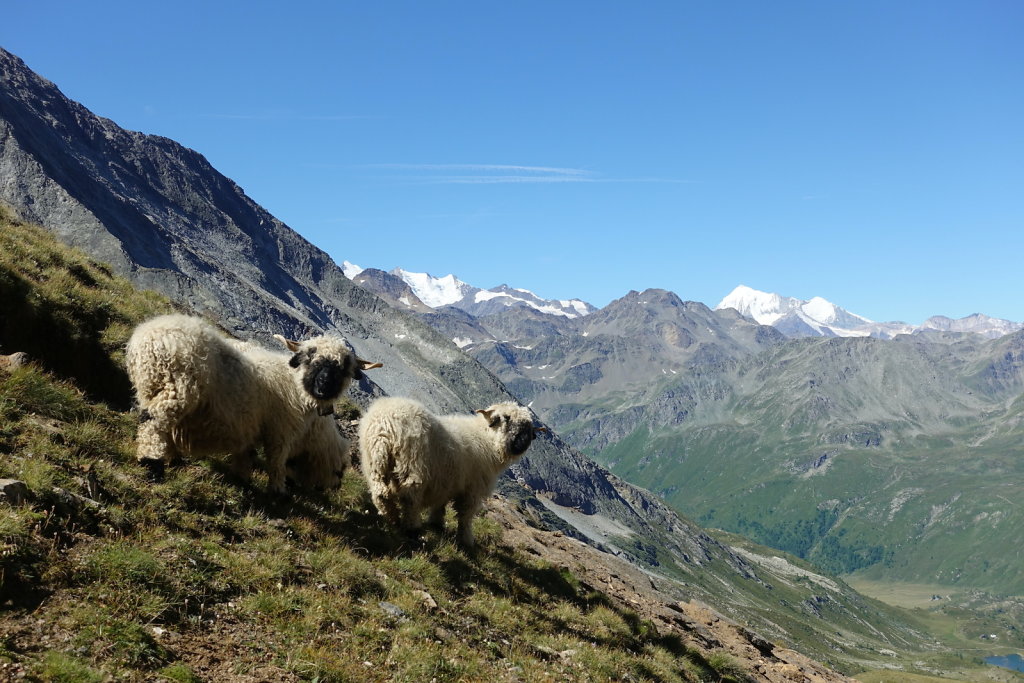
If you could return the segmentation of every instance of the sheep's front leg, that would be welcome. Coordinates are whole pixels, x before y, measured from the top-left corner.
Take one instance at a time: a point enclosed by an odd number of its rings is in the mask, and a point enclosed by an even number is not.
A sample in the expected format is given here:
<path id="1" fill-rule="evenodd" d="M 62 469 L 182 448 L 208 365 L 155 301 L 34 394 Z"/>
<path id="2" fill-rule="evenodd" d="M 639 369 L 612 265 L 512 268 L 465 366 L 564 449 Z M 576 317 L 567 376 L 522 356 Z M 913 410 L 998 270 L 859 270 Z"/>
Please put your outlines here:
<path id="1" fill-rule="evenodd" d="M 164 464 L 174 462 L 181 456 L 172 439 L 172 433 L 194 406 L 178 397 L 186 395 L 171 384 L 153 398 L 140 413 L 136 440 L 137 450 L 136 455 L 139 462 L 156 471 L 162 471 Z"/>
<path id="2" fill-rule="evenodd" d="M 400 512 L 400 524 L 402 529 L 409 534 L 418 534 L 422 528 L 422 519 L 421 496 L 418 487 L 414 487 L 403 490 L 399 500 Z"/>
<path id="3" fill-rule="evenodd" d="M 473 549 L 475 542 L 473 531 L 473 520 L 482 507 L 482 501 L 473 499 L 460 498 L 456 500 L 454 506 L 457 514 L 458 524 L 458 542 L 467 549 Z"/>
<path id="4" fill-rule="evenodd" d="M 428 522 L 429 526 L 438 530 L 443 530 L 444 526 L 446 508 L 446 504 L 441 504 L 433 509 L 430 515 Z"/>
<path id="5" fill-rule="evenodd" d="M 251 475 L 254 463 L 256 459 L 256 452 L 254 448 L 249 450 L 232 453 L 229 462 L 232 474 L 239 480 L 247 483 L 251 481 Z"/>
<path id="6" fill-rule="evenodd" d="M 293 443 L 289 440 L 278 438 L 271 438 L 265 443 L 266 459 L 266 468 L 269 480 L 268 489 L 270 493 L 281 495 L 286 493 L 286 486 L 287 462 L 293 453 Z"/>

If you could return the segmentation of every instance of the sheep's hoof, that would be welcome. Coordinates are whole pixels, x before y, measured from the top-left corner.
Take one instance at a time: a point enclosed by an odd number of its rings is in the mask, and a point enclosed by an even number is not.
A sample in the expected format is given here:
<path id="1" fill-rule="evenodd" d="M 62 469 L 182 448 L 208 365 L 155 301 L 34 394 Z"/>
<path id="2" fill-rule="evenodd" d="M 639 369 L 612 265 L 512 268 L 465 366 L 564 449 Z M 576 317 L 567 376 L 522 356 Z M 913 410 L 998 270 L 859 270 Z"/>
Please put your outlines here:
<path id="1" fill-rule="evenodd" d="M 143 458 L 138 461 L 145 471 L 147 479 L 152 482 L 157 483 L 164 481 L 166 470 L 165 462 L 161 459 L 155 458 Z"/>
<path id="2" fill-rule="evenodd" d="M 288 498 L 288 489 L 285 483 L 276 484 L 272 484 L 268 485 L 267 492 L 274 500 L 282 500 Z"/>
<path id="3" fill-rule="evenodd" d="M 423 536 L 422 529 L 402 529 L 401 539 L 401 545 L 411 550 L 415 550 L 423 548 L 427 540 Z"/>

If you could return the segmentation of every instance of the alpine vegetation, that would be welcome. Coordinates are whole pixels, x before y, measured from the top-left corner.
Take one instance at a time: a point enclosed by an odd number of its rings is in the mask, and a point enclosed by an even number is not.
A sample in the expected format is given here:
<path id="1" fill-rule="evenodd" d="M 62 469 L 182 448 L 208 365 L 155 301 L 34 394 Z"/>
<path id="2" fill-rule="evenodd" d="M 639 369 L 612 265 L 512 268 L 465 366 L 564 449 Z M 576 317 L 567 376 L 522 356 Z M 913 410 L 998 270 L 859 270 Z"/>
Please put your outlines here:
<path id="1" fill-rule="evenodd" d="M 231 453 L 233 467 L 243 476 L 249 475 L 256 447 L 264 446 L 270 491 L 284 493 L 287 461 L 302 454 L 304 461 L 323 460 L 311 468 L 321 474 L 303 478 L 321 485 L 330 483 L 348 463 L 347 442 L 339 435 L 335 439 L 328 430 L 338 431 L 330 416 L 334 402 L 354 379 L 360 378 L 362 370 L 380 365 L 357 359 L 339 336 L 318 336 L 300 343 L 281 338 L 293 355 L 274 352 L 251 343 L 229 340 L 200 318 L 174 314 L 156 317 L 137 326 L 126 346 L 126 364 L 141 412 L 137 441 L 137 460 L 157 472 L 184 455 L 207 455 L 219 452 Z M 337 469 L 326 473 L 332 462 Z"/>
<path id="2" fill-rule="evenodd" d="M 503 471 L 527 451 L 537 432 L 529 409 L 513 403 L 500 403 L 467 415 L 435 416 L 418 402 L 403 398 L 382 398 L 371 404 L 360 423 L 359 439 L 364 471 L 374 505 L 389 522 L 408 531 L 418 531 L 422 524 L 422 511 L 431 510 L 430 523 L 440 528 L 443 524 L 446 505 L 452 501 L 458 518 L 458 539 L 468 549 L 474 545 L 472 522 Z"/>

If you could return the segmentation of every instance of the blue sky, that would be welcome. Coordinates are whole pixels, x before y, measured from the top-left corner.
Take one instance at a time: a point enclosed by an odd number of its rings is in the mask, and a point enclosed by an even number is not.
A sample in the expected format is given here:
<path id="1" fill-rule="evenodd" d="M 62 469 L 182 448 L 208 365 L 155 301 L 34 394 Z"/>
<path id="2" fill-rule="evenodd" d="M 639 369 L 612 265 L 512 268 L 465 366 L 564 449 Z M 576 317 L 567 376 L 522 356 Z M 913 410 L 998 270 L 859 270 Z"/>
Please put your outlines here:
<path id="1" fill-rule="evenodd" d="M 449 274 L 483 288 L 505 283 L 551 298 L 580 297 L 600 307 L 631 290 L 658 286 L 713 306 L 738 284 L 806 299 L 819 295 L 869 319 L 920 322 L 933 313 L 959 317 L 977 312 L 1024 322 L 1024 4 L 1015 0 L 807 2 L 293 2 L 60 2 L 13 0 L 5 6 L 0 43 L 74 99 L 126 128 L 166 136 L 199 151 L 259 203 L 340 262 Z"/>

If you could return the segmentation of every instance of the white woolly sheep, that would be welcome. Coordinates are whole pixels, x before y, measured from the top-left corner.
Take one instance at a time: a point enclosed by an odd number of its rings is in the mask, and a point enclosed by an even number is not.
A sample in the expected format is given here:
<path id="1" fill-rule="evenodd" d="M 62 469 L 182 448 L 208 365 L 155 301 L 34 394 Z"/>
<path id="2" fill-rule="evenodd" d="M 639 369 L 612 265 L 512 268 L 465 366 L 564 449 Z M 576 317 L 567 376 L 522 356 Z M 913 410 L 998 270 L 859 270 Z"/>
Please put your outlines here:
<path id="1" fill-rule="evenodd" d="M 302 440 L 299 453 L 288 460 L 286 472 L 288 480 L 295 483 L 300 489 L 334 489 L 340 484 L 342 474 L 351 464 L 351 443 L 341 434 L 333 417 L 328 415 L 315 418 Z"/>
<path id="2" fill-rule="evenodd" d="M 338 431 L 329 415 L 335 401 L 362 370 L 381 365 L 357 359 L 339 336 L 319 336 L 300 343 L 279 337 L 293 355 L 270 351 L 251 343 L 227 339 L 203 319 L 182 315 L 163 315 L 138 325 L 126 346 L 126 363 L 141 411 L 137 442 L 137 460 L 157 471 L 184 455 L 206 455 L 227 451 L 237 472 L 248 473 L 256 446 L 264 445 L 270 491 L 284 493 L 287 461 L 305 453 L 306 459 L 347 462 L 347 455 L 331 454 L 342 443 L 329 436 L 328 428 Z"/>
<path id="3" fill-rule="evenodd" d="M 300 489 L 333 489 L 339 485 L 344 472 L 351 464 L 351 443 L 340 432 L 332 415 L 321 415 L 310 420 L 308 429 L 299 442 L 301 451 L 289 458 L 286 465 L 286 481 L 296 484 Z M 249 479 L 256 460 L 255 448 L 246 453 L 236 453 L 232 455 L 231 466 L 236 475 L 245 480 Z M 224 340 L 250 356 L 263 353 L 277 354 L 253 342 L 231 339 Z M 274 335 L 279 340 L 288 343 L 281 335 Z"/>
<path id="4" fill-rule="evenodd" d="M 316 489 L 323 490 L 336 488 L 340 483 L 342 475 L 351 464 L 351 443 L 340 432 L 332 416 L 326 415 L 312 418 L 306 431 L 297 443 L 297 453 L 288 458 L 286 465 L 286 481 L 304 490 Z M 256 463 L 256 450 L 252 449 L 246 453 L 233 453 L 231 459 L 231 468 L 239 478 L 246 480 L 250 478 L 253 467 Z"/>
<path id="5" fill-rule="evenodd" d="M 452 502 L 457 513 L 459 541 L 469 549 L 474 544 L 472 521 L 494 487 L 499 475 L 528 449 L 535 435 L 532 415 L 527 408 L 511 403 L 497 404 L 470 415 L 435 416 L 417 401 L 401 398 L 383 398 L 372 403 L 361 420 L 359 434 L 362 467 L 375 507 L 390 522 L 407 531 L 418 531 L 422 523 L 422 511 L 431 510 L 430 523 L 439 527 L 443 525 L 446 504 Z"/>

